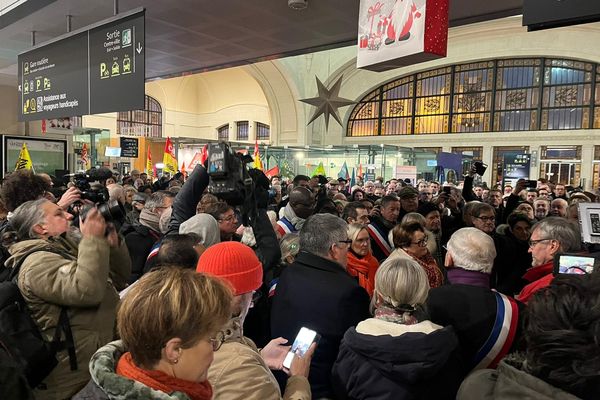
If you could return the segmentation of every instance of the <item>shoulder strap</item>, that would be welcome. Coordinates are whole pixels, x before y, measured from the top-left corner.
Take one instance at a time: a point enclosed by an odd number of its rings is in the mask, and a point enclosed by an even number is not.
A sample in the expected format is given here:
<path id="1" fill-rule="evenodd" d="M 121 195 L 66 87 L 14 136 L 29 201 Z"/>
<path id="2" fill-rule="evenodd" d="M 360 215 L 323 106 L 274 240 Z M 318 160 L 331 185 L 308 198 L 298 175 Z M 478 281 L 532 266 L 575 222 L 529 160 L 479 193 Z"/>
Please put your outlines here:
<path id="1" fill-rule="evenodd" d="M 74 340 L 67 311 L 67 307 L 60 307 L 61 309 L 58 322 L 56 328 L 53 339 L 50 345 L 54 351 L 66 349 L 69 355 L 70 368 L 74 372 L 78 367 Z M 27 252 L 18 262 L 13 268 L 9 279 L 17 283 L 18 274 L 23 263 L 31 254 L 42 251 L 58 254 L 62 256 L 66 255 L 65 253 L 51 247 L 45 247 L 47 248 L 37 249 Z M 64 341 L 61 341 L 62 333 L 66 336 Z"/>

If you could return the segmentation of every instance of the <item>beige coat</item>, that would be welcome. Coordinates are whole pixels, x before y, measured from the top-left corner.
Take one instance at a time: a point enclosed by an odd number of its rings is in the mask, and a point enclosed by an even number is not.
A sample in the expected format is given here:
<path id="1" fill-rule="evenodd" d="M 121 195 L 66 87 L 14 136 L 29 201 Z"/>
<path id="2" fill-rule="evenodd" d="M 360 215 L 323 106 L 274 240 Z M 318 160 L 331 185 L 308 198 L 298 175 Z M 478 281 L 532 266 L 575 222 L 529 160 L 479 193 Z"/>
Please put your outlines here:
<path id="1" fill-rule="evenodd" d="M 262 358 L 255 344 L 248 338 L 242 336 L 239 321 L 233 318 L 223 330 L 226 334 L 225 341 L 219 350 L 214 353 L 214 360 L 208 371 L 208 378 L 213 388 L 213 400 L 277 400 L 282 398 L 279 386 L 274 376 Z M 283 399 L 290 400 L 307 400 L 311 399 L 310 385 L 305 377 L 295 376 L 288 379 Z"/>
<path id="2" fill-rule="evenodd" d="M 69 399 L 85 386 L 90 377 L 88 366 L 91 357 L 98 348 L 113 340 L 115 324 L 116 308 L 119 298 L 116 290 L 123 289 L 130 274 L 131 264 L 125 243 L 116 249 L 110 248 L 107 240 L 103 238 L 83 238 L 77 247 L 76 241 L 66 238 L 59 237 L 46 240 L 40 239 L 27 240 L 14 244 L 9 250 L 12 256 L 7 260 L 7 267 L 13 267 L 32 250 L 39 250 L 27 257 L 22 264 L 18 277 L 18 286 L 27 303 L 33 317 L 47 341 L 52 341 L 62 305 L 67 307 L 75 343 L 78 366 L 77 371 L 71 371 L 67 351 L 62 351 L 57 354 L 58 364 L 35 392 L 36 398 L 46 400 Z"/>

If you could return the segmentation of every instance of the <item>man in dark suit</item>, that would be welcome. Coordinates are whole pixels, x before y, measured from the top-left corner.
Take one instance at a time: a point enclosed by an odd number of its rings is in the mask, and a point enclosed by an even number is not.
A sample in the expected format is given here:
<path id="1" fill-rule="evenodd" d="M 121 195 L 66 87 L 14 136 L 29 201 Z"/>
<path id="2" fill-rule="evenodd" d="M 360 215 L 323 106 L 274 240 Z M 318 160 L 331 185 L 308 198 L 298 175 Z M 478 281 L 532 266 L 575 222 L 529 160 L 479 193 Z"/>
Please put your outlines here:
<path id="1" fill-rule="evenodd" d="M 321 337 L 312 361 L 309 378 L 313 398 L 332 398 L 331 377 L 331 369 L 336 359 L 342 337 L 348 328 L 369 317 L 369 297 L 365 290 L 346 272 L 347 254 L 351 242 L 347 234 L 347 224 L 341 218 L 328 214 L 317 214 L 308 218 L 300 232 L 300 251 L 294 263 L 284 270 L 277 285 L 272 307 L 271 320 L 272 337 L 283 337 L 293 342 L 301 327 L 306 327 L 320 333 Z"/>

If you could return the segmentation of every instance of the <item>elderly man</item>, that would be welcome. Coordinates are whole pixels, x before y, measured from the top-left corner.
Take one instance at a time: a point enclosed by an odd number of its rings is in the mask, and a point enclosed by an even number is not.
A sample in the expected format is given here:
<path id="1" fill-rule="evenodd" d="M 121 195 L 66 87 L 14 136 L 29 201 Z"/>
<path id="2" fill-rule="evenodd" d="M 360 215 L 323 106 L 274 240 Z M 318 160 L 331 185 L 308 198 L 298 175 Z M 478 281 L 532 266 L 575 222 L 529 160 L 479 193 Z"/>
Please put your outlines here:
<path id="1" fill-rule="evenodd" d="M 153 246 L 162 236 L 160 229 L 159 222 L 162 214 L 173 204 L 174 194 L 166 191 L 159 191 L 152 194 L 146 201 L 143 209 L 141 210 L 138 223 L 130 225 L 126 224 L 122 227 L 121 232 L 125 238 L 125 242 L 128 248 L 132 263 L 131 276 L 129 283 L 132 283 L 141 277 L 148 256 Z"/>
<path id="2" fill-rule="evenodd" d="M 573 252 L 579 251 L 581 246 L 581 240 L 578 226 L 570 222 L 563 218 L 555 217 L 548 217 L 534 225 L 529 243 L 529 251 L 532 255 L 532 267 L 527 271 L 523 277 L 529 284 L 525 286 L 517 298 L 523 302 L 527 302 L 535 292 L 549 285 L 554 278 L 553 273 L 553 263 L 556 253 Z"/>
<path id="3" fill-rule="evenodd" d="M 549 215 L 557 217 L 561 217 L 565 218 L 567 215 L 568 207 L 568 203 L 565 199 L 561 198 L 557 198 L 551 201 Z"/>
<path id="4" fill-rule="evenodd" d="M 371 247 L 373 252 L 373 256 L 381 262 L 382 261 L 389 256 L 393 248 L 389 241 L 388 236 L 390 231 L 397 223 L 400 212 L 400 200 L 395 196 L 384 196 L 381 201 L 380 212 L 381 216 L 373 215 L 371 217 L 371 222 L 368 227 L 369 234 L 371 238 Z"/>
<path id="5" fill-rule="evenodd" d="M 313 214 L 316 203 L 312 192 L 308 189 L 302 186 L 297 186 L 290 192 L 288 204 L 280 212 L 280 218 L 277 224 L 276 232 L 279 239 L 287 233 L 291 233 L 299 231 L 308 217 Z"/>
<path id="6" fill-rule="evenodd" d="M 490 276 L 496 255 L 496 251 L 493 239 L 488 235 L 476 228 L 470 227 L 457 230 L 451 237 L 447 245 L 448 250 L 445 257 L 445 266 L 450 269 L 447 270 L 448 280 L 451 284 L 465 284 L 490 288 Z"/>
<path id="7" fill-rule="evenodd" d="M 534 202 L 534 209 L 535 217 L 538 221 L 541 220 L 547 216 L 550 208 L 550 202 L 547 198 L 543 197 L 538 197 Z"/>
<path id="8" fill-rule="evenodd" d="M 347 233 L 348 226 L 341 218 L 326 214 L 316 214 L 307 219 L 300 233 L 300 251 L 293 264 L 282 272 L 273 301 L 271 316 L 271 329 L 273 337 L 294 338 L 302 327 L 308 327 L 322 335 L 312 361 L 309 378 L 313 398 L 332 398 L 331 377 L 331 369 L 336 359 L 341 340 L 346 330 L 369 316 L 369 298 L 367 292 L 345 271 L 350 243 Z"/>
<path id="9" fill-rule="evenodd" d="M 418 208 L 419 204 L 419 192 L 414 187 L 410 186 L 406 186 L 401 189 L 398 196 L 401 204 L 401 208 L 399 216 L 400 221 L 405 214 L 412 212 L 416 212 Z"/>

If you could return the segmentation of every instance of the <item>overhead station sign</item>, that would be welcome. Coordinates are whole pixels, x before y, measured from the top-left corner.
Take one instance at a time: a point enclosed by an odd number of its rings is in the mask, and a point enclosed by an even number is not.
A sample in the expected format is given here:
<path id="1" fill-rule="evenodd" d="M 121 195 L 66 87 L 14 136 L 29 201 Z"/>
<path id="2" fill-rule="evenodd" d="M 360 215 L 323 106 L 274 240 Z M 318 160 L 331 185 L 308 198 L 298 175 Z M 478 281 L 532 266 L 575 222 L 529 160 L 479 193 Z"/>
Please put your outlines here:
<path id="1" fill-rule="evenodd" d="M 124 15 L 123 14 L 71 33 L 18 55 L 20 96 L 19 121 L 25 121 L 48 119 L 76 115 L 84 115 L 140 109 L 144 109 L 145 55 L 145 10 L 139 9 Z"/>

